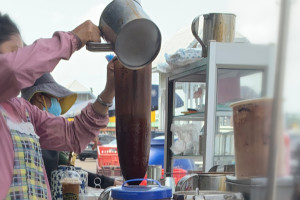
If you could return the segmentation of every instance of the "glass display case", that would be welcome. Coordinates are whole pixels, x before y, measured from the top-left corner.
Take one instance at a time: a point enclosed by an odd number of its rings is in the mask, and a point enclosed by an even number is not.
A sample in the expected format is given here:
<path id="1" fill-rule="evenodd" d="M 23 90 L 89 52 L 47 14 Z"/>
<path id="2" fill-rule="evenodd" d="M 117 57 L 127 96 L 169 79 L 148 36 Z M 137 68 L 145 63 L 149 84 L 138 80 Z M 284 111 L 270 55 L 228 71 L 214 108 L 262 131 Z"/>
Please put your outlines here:
<path id="1" fill-rule="evenodd" d="M 169 73 L 167 84 L 168 92 L 168 96 L 166 100 L 167 110 L 166 115 L 169 116 L 166 129 L 168 129 L 165 143 L 168 147 L 165 150 L 165 154 L 168 159 L 165 159 L 165 165 L 169 174 L 173 168 L 169 166 L 174 166 L 174 160 L 183 159 L 190 160 L 195 166 L 190 170 L 202 170 L 203 166 L 203 160 L 200 149 L 201 138 L 204 134 L 203 129 L 205 122 L 205 105 L 206 97 L 205 99 L 206 85 L 206 59 L 204 59 L 199 63 L 203 63 L 202 67 L 198 67 L 193 65 L 186 67 L 184 72 L 178 72 L 175 70 L 173 74 Z M 177 132 L 175 140 L 184 140 L 184 147 L 189 146 L 182 151 L 177 153 L 172 152 L 171 147 L 174 142 L 174 134 L 171 130 L 172 126 L 177 128 Z M 182 102 L 181 104 L 177 103 L 178 99 L 174 98 L 174 94 L 178 95 Z M 197 131 L 185 130 L 191 127 L 197 127 Z M 182 149 L 182 145 L 178 147 Z M 180 135 L 181 132 L 185 132 L 181 135 Z"/>
<path id="2" fill-rule="evenodd" d="M 238 101 L 249 99 L 259 98 L 266 95 L 264 86 L 263 82 L 264 70 L 260 69 L 225 69 L 221 68 L 217 70 L 217 81 L 216 112 L 215 138 L 214 151 L 214 156 L 213 165 L 230 165 L 235 163 L 234 156 L 234 135 L 232 117 L 232 111 L 230 105 L 232 103 Z"/>
<path id="3" fill-rule="evenodd" d="M 194 161 L 195 165 L 194 170 L 206 172 L 216 165 L 221 165 L 234 164 L 234 135 L 232 119 L 232 111 L 230 104 L 237 101 L 267 96 L 271 96 L 273 92 L 271 86 L 274 79 L 274 63 L 271 62 L 274 54 L 274 47 L 271 45 L 256 45 L 245 43 L 219 43 L 211 41 L 209 45 L 208 57 L 202 59 L 194 63 L 178 68 L 165 75 L 165 85 L 166 91 L 164 104 L 165 106 L 165 131 L 166 135 L 165 144 L 165 162 L 164 164 L 167 176 L 172 172 L 174 159 L 190 159 Z M 174 150 L 176 139 L 181 139 L 186 141 L 177 146 L 176 152 Z M 192 150 L 187 148 L 183 151 L 183 145 L 192 146 Z M 178 95 L 182 101 L 180 105 L 174 94 Z M 196 131 L 190 131 L 191 127 L 197 127 Z"/>

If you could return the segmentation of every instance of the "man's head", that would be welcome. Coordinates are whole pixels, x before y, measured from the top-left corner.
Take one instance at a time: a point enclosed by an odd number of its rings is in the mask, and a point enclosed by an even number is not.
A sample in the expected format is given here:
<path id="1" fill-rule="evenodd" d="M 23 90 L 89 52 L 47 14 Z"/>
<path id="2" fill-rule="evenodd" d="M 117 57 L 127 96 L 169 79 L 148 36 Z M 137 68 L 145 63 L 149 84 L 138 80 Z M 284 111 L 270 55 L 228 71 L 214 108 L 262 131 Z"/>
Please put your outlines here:
<path id="1" fill-rule="evenodd" d="M 64 87 L 58 84 L 49 73 L 45 73 L 43 76 L 36 80 L 33 86 L 26 88 L 21 90 L 21 96 L 32 104 L 35 105 L 42 110 L 45 110 L 57 116 L 66 113 L 75 102 L 77 98 L 77 94 L 72 92 Z"/>
<path id="2" fill-rule="evenodd" d="M 5 15 L 0 14 L 0 53 L 9 53 L 15 51 L 19 48 L 21 48 L 23 47 L 23 43 L 22 39 L 20 35 L 20 32 L 17 26 L 16 25 L 10 18 L 7 14 Z"/>

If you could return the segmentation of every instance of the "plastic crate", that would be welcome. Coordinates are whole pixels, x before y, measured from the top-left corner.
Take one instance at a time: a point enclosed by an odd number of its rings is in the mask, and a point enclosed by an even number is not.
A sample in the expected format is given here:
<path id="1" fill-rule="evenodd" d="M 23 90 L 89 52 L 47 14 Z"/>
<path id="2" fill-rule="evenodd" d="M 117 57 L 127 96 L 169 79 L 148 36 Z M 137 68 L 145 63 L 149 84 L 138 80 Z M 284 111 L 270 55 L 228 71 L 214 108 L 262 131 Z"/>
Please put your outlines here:
<path id="1" fill-rule="evenodd" d="M 187 171 L 183 169 L 179 168 L 173 168 L 172 178 L 173 176 L 175 183 L 176 185 L 183 176 L 187 175 Z M 142 181 L 140 185 L 147 185 L 147 181 L 143 180 L 145 181 Z M 162 169 L 161 179 L 162 177 L 163 179 L 164 173 L 164 169 Z M 147 179 L 147 173 L 144 178 Z"/>
<path id="2" fill-rule="evenodd" d="M 98 169 L 102 169 L 105 166 L 116 167 L 120 166 L 119 161 L 117 149 L 117 147 L 108 147 L 98 146 L 97 156 L 98 158 Z"/>
<path id="3" fill-rule="evenodd" d="M 107 176 L 122 176 L 121 170 L 120 167 L 119 167 L 103 166 L 102 168 L 97 170 L 97 173 L 100 174 Z"/>
<path id="4" fill-rule="evenodd" d="M 187 174 L 187 171 L 183 169 L 179 168 L 173 168 L 173 172 L 172 177 L 174 178 L 175 184 L 177 184 L 179 180 Z M 164 174 L 164 169 L 162 169 L 162 177 Z"/>

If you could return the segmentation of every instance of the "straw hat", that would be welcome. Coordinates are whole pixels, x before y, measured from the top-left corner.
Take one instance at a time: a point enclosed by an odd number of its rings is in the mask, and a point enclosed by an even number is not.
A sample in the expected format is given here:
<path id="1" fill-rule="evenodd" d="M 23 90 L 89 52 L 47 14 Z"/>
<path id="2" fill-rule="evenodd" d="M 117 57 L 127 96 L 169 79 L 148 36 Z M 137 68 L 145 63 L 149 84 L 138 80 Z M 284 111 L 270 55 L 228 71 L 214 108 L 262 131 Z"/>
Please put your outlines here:
<path id="1" fill-rule="evenodd" d="M 22 89 L 21 92 L 21 96 L 25 99 L 29 101 L 30 101 L 34 94 L 41 92 L 49 94 L 56 97 L 60 98 L 59 102 L 61 106 L 62 111 L 61 115 L 67 112 L 75 102 L 77 98 L 77 94 L 58 84 L 53 78 L 50 73 L 46 73 L 38 79 L 36 81 L 33 86 L 26 88 Z"/>

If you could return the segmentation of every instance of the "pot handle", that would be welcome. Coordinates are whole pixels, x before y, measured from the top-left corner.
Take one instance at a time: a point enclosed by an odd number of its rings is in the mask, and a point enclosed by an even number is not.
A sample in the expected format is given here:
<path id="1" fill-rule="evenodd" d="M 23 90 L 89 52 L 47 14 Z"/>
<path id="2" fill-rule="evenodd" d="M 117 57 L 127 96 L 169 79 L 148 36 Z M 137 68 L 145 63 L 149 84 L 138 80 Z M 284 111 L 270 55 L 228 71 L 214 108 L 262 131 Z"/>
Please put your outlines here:
<path id="1" fill-rule="evenodd" d="M 162 187 L 160 183 L 158 183 L 160 182 L 154 179 L 148 179 L 138 178 L 136 179 L 132 179 L 125 181 L 122 185 L 122 187 L 125 187 L 125 184 L 129 182 L 140 181 L 144 181 L 145 180 L 154 182 L 160 187 Z"/>
<path id="2" fill-rule="evenodd" d="M 86 43 L 86 48 L 88 51 L 97 52 L 104 52 L 113 51 L 113 47 L 112 44 L 108 43 L 103 43 L 105 44 L 98 42 L 92 42 L 90 41 Z"/>
<path id="3" fill-rule="evenodd" d="M 201 44 L 202 48 L 202 55 L 203 57 L 207 57 L 207 48 L 203 41 L 201 39 L 198 34 L 199 24 L 199 20 L 201 16 L 202 16 L 204 15 L 200 15 L 196 17 L 195 17 L 192 23 L 191 28 L 193 35 L 198 41 Z"/>

